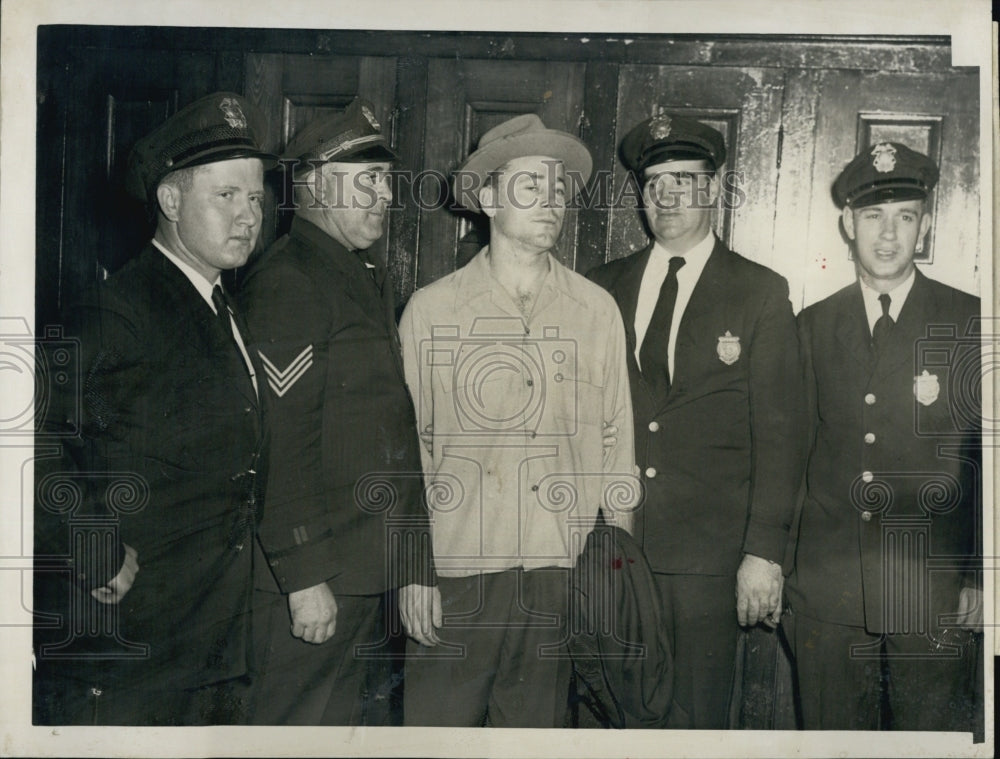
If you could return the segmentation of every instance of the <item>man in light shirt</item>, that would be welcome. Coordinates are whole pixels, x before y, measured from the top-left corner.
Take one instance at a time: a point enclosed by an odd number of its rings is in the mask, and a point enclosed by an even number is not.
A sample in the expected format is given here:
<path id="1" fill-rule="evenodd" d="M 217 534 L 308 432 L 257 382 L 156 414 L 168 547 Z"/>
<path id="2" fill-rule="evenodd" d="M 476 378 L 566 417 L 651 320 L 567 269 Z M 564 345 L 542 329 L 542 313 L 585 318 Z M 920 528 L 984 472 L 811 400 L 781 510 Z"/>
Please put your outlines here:
<path id="1" fill-rule="evenodd" d="M 37 610 L 68 599 L 64 629 L 42 630 L 36 641 L 35 715 L 38 722 L 140 725 L 186 725 L 245 722 L 250 670 L 250 605 L 256 524 L 259 511 L 259 463 L 264 437 L 256 374 L 247 352 L 245 328 L 222 288 L 221 272 L 244 264 L 253 249 L 261 226 L 264 164 L 274 158 L 262 152 L 254 136 L 255 112 L 241 96 L 222 91 L 193 102 L 141 139 L 130 153 L 129 189 L 157 218 L 154 238 L 137 256 L 95 287 L 69 312 L 68 336 L 79 337 L 81 397 L 62 398 L 53 421 L 70 423 L 79 412 L 79 430 L 47 431 L 62 436 L 64 454 L 51 481 L 44 472 L 56 459 L 40 461 L 39 481 L 76 483 L 82 497 L 74 510 L 55 509 L 44 491 L 39 493 L 36 550 L 42 558 L 67 555 L 65 582 L 52 587 L 63 576 L 39 571 Z"/>
<path id="2" fill-rule="evenodd" d="M 432 525 L 433 552 L 439 580 L 426 602 L 433 627 L 422 643 L 409 642 L 405 672 L 404 723 L 410 725 L 521 727 L 564 727 L 571 667 L 566 648 L 570 572 L 600 511 L 606 521 L 629 530 L 639 483 L 635 478 L 624 332 L 615 304 L 606 293 L 560 263 L 552 253 L 561 232 L 568 198 L 589 178 L 592 162 L 588 149 L 571 134 L 545 128 L 539 117 L 528 113 L 505 122 L 483 134 L 478 148 L 455 174 L 459 202 L 490 217 L 490 244 L 463 268 L 412 295 L 400 325 L 407 379 L 416 403 L 419 428 L 433 430 L 430 448 L 422 451 Z M 605 422 L 619 429 L 618 443 L 605 448 L 602 429 Z"/>
<path id="3" fill-rule="evenodd" d="M 777 624 L 781 612 L 782 570 L 802 470 L 801 399 L 795 326 L 785 279 L 729 250 L 712 232 L 712 213 L 719 200 L 720 174 L 727 154 L 721 133 L 693 119 L 665 114 L 641 122 L 624 137 L 621 155 L 642 189 L 644 216 L 654 241 L 641 251 L 598 267 L 587 276 L 612 293 L 621 310 L 627 335 L 628 365 L 635 416 L 636 456 L 647 493 L 635 527 L 654 572 L 674 648 L 675 684 L 670 726 L 700 729 L 726 728 L 739 625 Z"/>
<path id="4" fill-rule="evenodd" d="M 788 584 L 790 609 L 786 630 L 794 646 L 804 728 L 812 729 L 970 730 L 975 700 L 970 679 L 974 658 L 971 632 L 982 620 L 981 562 L 980 403 L 979 299 L 930 279 L 914 266 L 932 224 L 927 199 L 938 178 L 938 167 L 926 156 L 894 141 L 868 146 L 847 165 L 834 184 L 834 194 L 843 208 L 842 223 L 853 249 L 857 280 L 799 315 L 812 433 L 805 502 L 802 510 L 795 567 Z"/>

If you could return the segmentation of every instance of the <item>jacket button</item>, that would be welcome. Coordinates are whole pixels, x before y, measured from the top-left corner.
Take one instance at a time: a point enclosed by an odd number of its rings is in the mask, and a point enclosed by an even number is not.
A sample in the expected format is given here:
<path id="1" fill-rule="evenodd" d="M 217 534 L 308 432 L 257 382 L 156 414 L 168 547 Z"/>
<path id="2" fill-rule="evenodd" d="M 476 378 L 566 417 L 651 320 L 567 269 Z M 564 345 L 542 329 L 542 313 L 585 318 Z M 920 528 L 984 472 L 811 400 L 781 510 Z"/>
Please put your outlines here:
<path id="1" fill-rule="evenodd" d="M 659 423 L 655 421 L 649 422 L 648 428 L 651 432 L 655 432 L 659 431 L 660 427 Z"/>
<path id="2" fill-rule="evenodd" d="M 876 404 L 876 396 L 872 393 L 867 393 L 864 398 L 865 403 L 870 406 Z"/>
<path id="3" fill-rule="evenodd" d="M 645 470 L 646 477 L 650 479 L 655 478 L 657 474 L 657 469 L 650 467 Z"/>
<path id="4" fill-rule="evenodd" d="M 869 471 L 864 471 L 861 476 L 862 482 L 869 483 L 873 481 L 873 473 Z"/>
<path id="5" fill-rule="evenodd" d="M 866 522 L 869 522 L 872 518 L 872 513 L 869 511 L 863 511 L 861 514 L 861 519 Z"/>
<path id="6" fill-rule="evenodd" d="M 869 432 L 865 434 L 864 439 L 865 443 L 870 445 L 874 443 L 876 438 L 874 433 Z"/>

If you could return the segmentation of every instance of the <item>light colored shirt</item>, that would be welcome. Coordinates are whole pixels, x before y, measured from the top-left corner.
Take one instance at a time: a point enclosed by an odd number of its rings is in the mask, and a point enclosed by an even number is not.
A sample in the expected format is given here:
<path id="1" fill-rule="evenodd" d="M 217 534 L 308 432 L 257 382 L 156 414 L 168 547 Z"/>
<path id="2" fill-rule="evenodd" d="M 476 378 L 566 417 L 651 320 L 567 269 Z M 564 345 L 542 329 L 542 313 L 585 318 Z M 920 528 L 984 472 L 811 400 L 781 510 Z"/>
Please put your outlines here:
<path id="1" fill-rule="evenodd" d="M 629 525 L 640 486 L 634 470 L 633 424 L 623 324 L 616 304 L 607 292 L 549 257 L 550 269 L 542 281 L 531 317 L 525 320 L 511 296 L 491 273 L 486 247 L 464 267 L 412 295 L 400 323 L 405 372 L 416 410 L 419 430 L 433 429 L 432 450 L 421 449 L 428 497 L 436 569 L 441 576 L 464 576 L 519 568 L 572 567 L 601 507 L 607 520 Z M 617 444 L 606 450 L 603 445 L 603 422 L 617 426 Z"/>
<path id="2" fill-rule="evenodd" d="M 212 298 L 212 293 L 215 286 L 221 284 L 221 274 L 211 283 L 189 264 L 181 259 L 154 238 L 150 242 L 159 250 L 182 272 L 209 306 L 214 313 L 218 313 Z M 257 381 L 254 368 L 248 354 L 240 331 L 231 313 L 230 318 L 233 334 L 250 376 L 255 392 L 259 395 Z"/>
<path id="3" fill-rule="evenodd" d="M 674 361 L 676 340 L 681 320 L 694 288 L 715 245 L 715 235 L 710 231 L 705 238 L 684 254 L 685 265 L 677 271 L 677 292 L 668 341 L 668 365 L 671 378 L 675 376 Z M 639 353 L 659 297 L 660 291 L 669 269 L 669 259 L 677 254 L 669 252 L 658 243 L 654 242 L 640 285 L 636 309 L 634 326 L 636 338 L 635 357 L 641 368 Z"/>
<path id="4" fill-rule="evenodd" d="M 882 307 L 879 299 L 880 293 L 870 287 L 859 277 L 870 333 L 873 332 L 875 323 L 882 315 Z M 915 279 L 915 274 L 912 270 L 909 277 L 891 291 L 888 292 L 890 298 L 889 315 L 894 323 L 898 321 L 899 315 Z"/>

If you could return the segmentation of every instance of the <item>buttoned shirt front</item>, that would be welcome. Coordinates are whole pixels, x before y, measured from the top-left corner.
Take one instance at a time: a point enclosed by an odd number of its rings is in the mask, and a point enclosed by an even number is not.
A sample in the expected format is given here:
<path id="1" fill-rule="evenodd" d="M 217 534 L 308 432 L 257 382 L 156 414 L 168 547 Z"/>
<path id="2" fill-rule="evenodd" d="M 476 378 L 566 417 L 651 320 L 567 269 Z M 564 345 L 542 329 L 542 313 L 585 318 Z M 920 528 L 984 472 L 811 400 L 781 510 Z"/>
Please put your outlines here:
<path id="1" fill-rule="evenodd" d="M 549 256 L 550 268 L 543 281 L 531 316 L 525 319 L 504 287 L 492 277 L 486 248 L 464 268 L 413 294 L 400 324 L 407 381 L 415 402 L 419 429 L 433 428 L 431 451 L 422 450 L 437 572 L 443 576 L 463 576 L 518 567 L 572 566 L 592 528 L 598 509 L 634 508 L 639 483 L 634 475 L 633 426 L 623 327 L 617 306 L 607 293 Z M 617 444 L 606 451 L 603 445 L 603 422 L 618 426 Z"/>
<path id="2" fill-rule="evenodd" d="M 676 340 L 682 317 L 695 286 L 715 245 L 715 235 L 711 231 L 705 238 L 684 254 L 685 265 L 677 271 L 677 295 L 674 308 L 668 345 L 668 364 L 671 377 L 675 376 L 674 361 Z M 639 289 L 634 325 L 636 337 L 635 357 L 641 368 L 639 353 L 656 305 L 663 282 L 668 272 L 670 258 L 677 254 L 670 253 L 657 242 L 652 247 Z"/>

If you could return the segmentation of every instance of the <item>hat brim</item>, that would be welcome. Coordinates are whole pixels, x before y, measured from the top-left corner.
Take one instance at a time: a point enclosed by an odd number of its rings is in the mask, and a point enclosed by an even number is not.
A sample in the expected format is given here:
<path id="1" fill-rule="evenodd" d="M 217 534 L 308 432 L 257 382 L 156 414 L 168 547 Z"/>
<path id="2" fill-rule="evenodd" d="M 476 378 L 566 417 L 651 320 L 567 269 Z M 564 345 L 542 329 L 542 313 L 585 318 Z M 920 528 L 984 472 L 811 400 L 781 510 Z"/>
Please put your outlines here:
<path id="1" fill-rule="evenodd" d="M 298 179 L 317 166 L 327 163 L 364 163 L 385 162 L 396 163 L 400 160 L 398 154 L 390 148 L 384 138 L 372 144 L 361 145 L 357 149 L 338 154 L 334 154 L 326 158 L 303 156 L 294 158 L 287 154 L 280 160 L 283 165 L 294 162 L 293 176 Z"/>
<path id="2" fill-rule="evenodd" d="M 262 161 L 265 172 L 275 167 L 278 163 L 278 156 L 244 146 L 217 147 L 197 153 L 187 157 L 182 161 L 176 162 L 167 167 L 154 181 L 150 182 L 143 197 L 133 190 L 132 194 L 148 203 L 155 203 L 155 197 L 157 189 L 164 179 L 172 173 L 181 170 L 239 158 L 257 158 Z"/>
<path id="3" fill-rule="evenodd" d="M 591 175 L 593 163 L 590 153 L 582 141 L 565 132 L 545 129 L 508 136 L 489 143 L 472 154 L 455 172 L 454 190 L 457 203 L 468 210 L 480 211 L 479 191 L 490 174 L 512 160 L 529 156 L 542 156 L 560 161 L 564 167 L 569 197 L 573 196 L 585 186 Z"/>
<path id="4" fill-rule="evenodd" d="M 258 158 L 263 162 L 265 171 L 270 169 L 277 165 L 279 156 L 244 146 L 226 146 L 203 151 L 169 167 L 168 173 L 181 169 L 241 158 Z"/>
<path id="5" fill-rule="evenodd" d="M 713 170 L 717 170 L 719 166 L 716 156 L 712 151 L 711 147 L 700 142 L 693 142 L 687 143 L 675 143 L 668 145 L 655 146 L 640 157 L 634 169 L 637 174 L 641 174 L 644 170 L 651 166 L 672 161 L 691 160 L 703 160 L 712 165 Z"/>
<path id="6" fill-rule="evenodd" d="M 861 208 L 884 203 L 891 203 L 912 200 L 925 200 L 930 192 L 923 184 L 902 181 L 879 184 L 855 193 L 846 199 L 844 205 L 854 208 Z"/>

